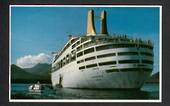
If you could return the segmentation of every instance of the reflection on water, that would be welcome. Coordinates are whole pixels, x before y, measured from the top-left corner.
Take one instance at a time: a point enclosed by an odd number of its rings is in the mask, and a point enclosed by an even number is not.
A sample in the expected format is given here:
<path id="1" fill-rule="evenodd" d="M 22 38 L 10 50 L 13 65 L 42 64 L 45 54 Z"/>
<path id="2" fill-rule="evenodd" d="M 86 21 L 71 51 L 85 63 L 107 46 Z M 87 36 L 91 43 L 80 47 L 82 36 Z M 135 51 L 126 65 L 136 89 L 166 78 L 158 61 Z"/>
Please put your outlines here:
<path id="1" fill-rule="evenodd" d="M 49 88 L 51 87 L 46 86 L 42 93 L 43 94 L 31 94 L 28 92 L 28 88 L 30 84 L 12 84 L 12 94 L 11 98 L 17 99 L 17 98 L 21 99 L 21 98 L 25 99 L 24 98 L 32 99 L 30 98 L 37 99 L 159 99 L 159 85 L 157 84 L 146 84 L 140 89 L 142 90 L 131 90 L 127 89 L 121 90 L 114 89 L 110 90 L 106 89 L 102 90 L 92 89 L 76 89 L 60 88 L 56 88 L 56 90 Z"/>
<path id="2" fill-rule="evenodd" d="M 71 97 L 78 98 L 89 99 L 93 98 L 94 99 L 135 99 L 139 98 L 144 99 L 148 96 L 148 93 L 144 91 L 134 90 L 88 90 L 82 89 L 84 90 L 78 89 L 57 89 L 57 90 L 56 94 L 61 95 L 62 99 L 64 97 L 68 98 L 66 97 L 70 97 L 73 98 Z M 65 93 L 62 93 L 63 92 Z"/>

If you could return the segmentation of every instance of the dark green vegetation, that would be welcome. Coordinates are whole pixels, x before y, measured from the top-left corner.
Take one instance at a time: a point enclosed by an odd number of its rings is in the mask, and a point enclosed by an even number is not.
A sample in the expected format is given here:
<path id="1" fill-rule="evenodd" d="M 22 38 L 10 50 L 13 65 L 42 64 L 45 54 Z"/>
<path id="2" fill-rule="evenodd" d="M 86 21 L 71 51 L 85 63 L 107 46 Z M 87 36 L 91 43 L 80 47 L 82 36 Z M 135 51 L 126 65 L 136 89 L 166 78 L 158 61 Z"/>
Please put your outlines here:
<path id="1" fill-rule="evenodd" d="M 51 83 L 50 77 L 50 73 L 51 67 L 49 64 L 38 64 L 35 66 L 31 68 L 23 69 L 13 64 L 12 66 L 11 64 L 11 82 L 14 83 L 36 83 L 38 81 L 41 83 Z"/>
<path id="2" fill-rule="evenodd" d="M 43 76 L 47 76 L 50 72 L 51 66 L 50 64 L 44 64 L 46 63 L 40 64 L 40 63 L 35 66 L 31 68 L 25 68 L 24 70 L 30 73 Z"/>

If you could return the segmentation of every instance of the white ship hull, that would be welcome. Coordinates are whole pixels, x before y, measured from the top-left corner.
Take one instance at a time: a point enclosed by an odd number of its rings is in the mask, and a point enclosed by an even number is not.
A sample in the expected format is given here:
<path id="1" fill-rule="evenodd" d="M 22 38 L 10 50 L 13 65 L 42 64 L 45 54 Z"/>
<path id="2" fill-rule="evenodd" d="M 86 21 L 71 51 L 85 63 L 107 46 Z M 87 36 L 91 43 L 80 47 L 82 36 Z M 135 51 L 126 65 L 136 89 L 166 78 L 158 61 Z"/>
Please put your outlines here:
<path id="1" fill-rule="evenodd" d="M 72 88 L 89 88 L 94 89 L 98 88 L 111 89 L 115 88 L 115 89 L 119 88 L 120 89 L 125 89 L 129 88 L 136 89 L 140 88 L 149 77 L 150 77 L 151 71 L 143 70 L 135 70 L 121 71 L 106 72 L 107 69 L 112 69 L 113 67 L 113 65 L 103 66 L 104 67 L 99 66 L 92 68 L 80 70 L 79 69 L 78 67 L 85 64 L 95 63 L 98 62 L 122 59 L 128 59 L 133 58 L 133 59 L 137 58 L 137 59 L 141 58 L 145 58 L 150 59 L 147 57 L 141 57 L 137 56 L 137 57 L 132 56 L 128 56 L 118 57 L 113 56 L 113 57 L 101 59 L 98 59 L 94 60 L 84 63 L 77 64 L 77 62 L 76 61 L 72 62 L 60 69 L 52 73 L 51 79 L 52 81 L 53 86 L 55 87 L 60 84 L 63 86 L 61 87 Z M 107 50 L 87 55 L 87 57 L 89 56 L 93 56 L 96 54 L 100 54 L 112 52 L 128 51 L 131 50 L 132 52 L 132 49 L 117 49 L 115 50 Z M 141 67 L 136 64 L 121 64 L 123 65 L 117 64 L 119 65 L 115 65 L 115 68 L 139 68 Z M 146 65 L 145 68 L 149 68 L 152 69 L 152 65 Z M 151 60 L 153 59 L 151 58 L 150 58 Z M 60 78 L 61 76 L 62 78 L 62 79 Z"/>
<path id="2" fill-rule="evenodd" d="M 150 72 L 142 71 L 135 70 L 137 71 L 135 72 L 116 72 L 106 73 L 105 71 L 101 70 L 94 70 L 82 71 L 84 72 L 77 70 L 72 70 L 68 69 L 68 71 L 72 71 L 72 72 L 68 74 L 64 74 L 63 80 L 62 83 L 62 87 L 71 88 L 89 88 L 93 89 L 97 88 L 112 89 L 112 88 L 125 89 L 129 88 L 136 89 L 140 88 L 144 83 L 145 80 L 150 76 Z M 58 83 L 59 85 L 59 73 L 57 73 L 52 75 L 52 82 L 54 82 L 53 84 L 54 88 Z"/>
<path id="3" fill-rule="evenodd" d="M 125 89 L 129 88 L 136 89 L 140 88 L 144 83 L 150 76 L 152 70 L 136 70 L 120 71 L 122 70 L 110 72 L 106 72 L 106 70 L 115 68 L 116 69 L 122 69 L 126 68 L 130 69 L 147 68 L 151 69 L 153 68 L 152 64 L 142 64 L 142 66 L 139 66 L 139 64 L 117 64 L 113 65 L 99 66 L 91 68 L 81 70 L 77 67 L 84 65 L 95 63 L 98 63 L 106 61 L 116 61 L 130 59 L 144 59 L 153 60 L 153 57 L 143 56 L 111 56 L 113 57 L 109 57 L 87 61 L 83 63 L 77 64 L 76 60 L 66 65 L 60 69 L 56 71 L 53 72 L 51 77 L 52 83 L 54 87 L 60 84 L 64 87 L 71 88 L 102 88 L 107 89 L 114 88 Z M 141 52 L 143 51 L 148 52 L 153 52 L 146 49 L 126 48 L 126 49 L 121 48 L 119 49 L 113 49 L 105 50 L 88 54 L 85 56 L 80 57 L 80 59 L 83 58 L 94 56 L 102 54 L 123 52 L 132 51 L 137 51 L 137 50 Z"/>

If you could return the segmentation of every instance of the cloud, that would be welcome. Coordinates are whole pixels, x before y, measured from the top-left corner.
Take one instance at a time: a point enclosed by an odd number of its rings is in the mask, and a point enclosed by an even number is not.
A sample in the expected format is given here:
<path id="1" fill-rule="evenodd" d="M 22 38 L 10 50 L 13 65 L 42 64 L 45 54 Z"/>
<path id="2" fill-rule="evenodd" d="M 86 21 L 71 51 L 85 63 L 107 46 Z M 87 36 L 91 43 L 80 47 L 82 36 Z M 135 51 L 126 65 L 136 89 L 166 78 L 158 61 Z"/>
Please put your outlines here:
<path id="1" fill-rule="evenodd" d="M 39 63 L 50 63 L 51 61 L 51 56 L 44 53 L 41 53 L 37 55 L 27 55 L 23 57 L 19 57 L 21 58 L 17 59 L 17 63 L 16 63 L 19 67 L 24 68 L 30 68 L 34 66 Z"/>

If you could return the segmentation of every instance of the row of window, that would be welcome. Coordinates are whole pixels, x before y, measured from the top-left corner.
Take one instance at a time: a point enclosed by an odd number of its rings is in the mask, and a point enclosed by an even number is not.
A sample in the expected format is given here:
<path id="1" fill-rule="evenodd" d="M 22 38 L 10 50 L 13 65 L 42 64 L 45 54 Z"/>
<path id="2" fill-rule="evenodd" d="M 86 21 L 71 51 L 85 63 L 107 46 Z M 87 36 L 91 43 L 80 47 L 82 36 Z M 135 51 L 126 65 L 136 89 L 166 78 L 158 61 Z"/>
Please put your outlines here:
<path id="1" fill-rule="evenodd" d="M 110 65 L 116 64 L 116 61 L 107 61 L 109 62 L 105 62 L 99 63 L 99 66 Z M 86 65 L 86 68 L 98 67 L 97 66 L 96 62 L 95 64 Z M 81 67 L 78 68 L 80 69 L 85 69 L 85 66 L 81 66 Z"/>
<path id="2" fill-rule="evenodd" d="M 93 60 L 97 58 L 95 56 L 91 56 L 93 57 L 90 57 L 77 61 L 78 64 L 84 62 L 84 60 L 87 61 Z"/>
<path id="3" fill-rule="evenodd" d="M 86 58 L 85 61 L 94 60 L 95 58 L 95 56 L 91 56 L 93 57 Z"/>
<path id="4" fill-rule="evenodd" d="M 71 45 L 79 39 L 77 38 L 75 38 L 71 40 L 64 48 L 59 54 L 57 57 L 57 58 L 61 56 L 68 47 L 69 49 L 70 45 Z"/>
<path id="5" fill-rule="evenodd" d="M 90 48 L 85 50 L 84 49 L 84 54 L 88 54 L 89 53 L 94 52 L 94 48 Z"/>
<path id="6" fill-rule="evenodd" d="M 73 54 L 68 54 L 62 59 L 57 63 L 56 64 L 55 68 L 54 66 L 55 70 L 57 70 L 61 68 L 67 64 L 69 64 L 71 62 L 76 60 L 76 56 L 74 52 Z"/>
<path id="7" fill-rule="evenodd" d="M 84 60 L 80 60 L 76 62 L 79 63 L 77 64 L 84 62 Z"/>
<path id="8" fill-rule="evenodd" d="M 119 56 L 128 55 L 138 55 L 138 52 L 119 52 L 118 54 Z M 98 55 L 97 58 L 101 58 L 114 56 L 117 54 L 113 53 L 107 53 L 109 54 Z M 151 53 L 143 52 L 139 53 L 142 55 L 149 56 L 153 56 L 153 54 Z M 79 57 L 83 55 L 83 52 L 79 52 L 78 54 L 77 52 L 77 57 Z M 88 51 L 88 53 L 93 51 L 94 49 L 91 48 L 89 49 L 84 53 L 87 53 Z M 91 57 L 88 59 L 88 58 L 84 60 L 86 61 L 95 59 L 95 57 Z M 81 60 L 81 62 L 78 61 L 77 63 L 85 62 Z"/>
<path id="9" fill-rule="evenodd" d="M 134 71 L 152 71 L 152 69 L 146 68 L 125 68 L 121 69 L 110 69 L 105 71 L 108 73 L 113 72 L 117 72 L 121 71 L 121 72 Z"/>
<path id="10" fill-rule="evenodd" d="M 96 51 L 104 50 L 108 49 L 119 48 L 123 48 L 136 47 L 147 48 L 152 49 L 154 48 L 148 45 L 142 45 L 128 44 L 106 44 L 108 45 L 104 45 L 98 46 L 96 47 Z"/>
<path id="11" fill-rule="evenodd" d="M 119 61 L 120 64 L 129 63 L 139 63 L 139 60 L 123 60 Z M 118 53 L 119 56 L 126 55 L 138 55 L 138 52 L 122 52 Z M 97 58 L 101 58 L 114 56 L 117 54 L 113 53 L 107 53 L 109 54 L 98 55 Z M 92 60 L 96 59 L 95 56 L 91 56 L 93 57 L 86 58 L 85 61 L 86 61 Z M 141 52 L 141 55 L 152 56 L 152 54 L 150 53 Z M 84 54 L 81 52 L 77 54 L 77 57 L 81 56 Z M 81 60 L 77 61 L 77 63 L 80 63 L 84 62 L 84 60 Z M 143 63 L 150 63 L 150 64 L 153 62 L 143 61 Z"/>
<path id="12" fill-rule="evenodd" d="M 72 45 L 72 49 L 73 49 L 78 46 L 80 45 L 81 47 L 83 46 L 79 44 L 82 43 L 92 38 L 90 37 L 86 37 L 84 38 L 80 38 L 82 39 L 76 42 L 76 43 Z M 84 44 L 84 46 L 85 48 L 87 44 Z M 77 48 L 79 50 L 82 48 Z"/>
<path id="13" fill-rule="evenodd" d="M 97 58 L 101 58 L 114 56 L 117 54 L 113 53 L 107 53 L 109 54 L 98 55 Z"/>
<path id="14" fill-rule="evenodd" d="M 86 65 L 86 69 L 87 68 L 97 67 L 97 64 L 89 64 L 91 65 Z"/>
<path id="15" fill-rule="evenodd" d="M 116 61 L 107 61 L 109 62 L 105 62 L 99 63 L 99 66 L 110 65 L 116 64 Z"/>
<path id="16" fill-rule="evenodd" d="M 58 69 L 62 67 L 68 63 L 74 61 L 76 59 L 75 52 L 75 51 L 70 52 L 75 55 L 72 57 L 68 54 L 67 56 L 66 54 L 66 58 L 65 56 L 61 61 L 57 63 L 57 69 Z M 85 49 L 84 54 L 88 54 L 89 53 L 94 52 L 94 48 L 91 48 L 86 50 Z M 83 55 L 83 52 L 79 52 L 78 54 L 77 52 L 77 57 L 79 57 Z M 79 40 L 77 43 L 74 44 L 80 44 L 78 42 L 80 42 Z M 68 58 L 68 60 L 64 60 L 67 58 Z M 80 62 L 76 62 L 78 63 L 82 62 L 81 60 Z M 94 58 L 90 58 L 91 60 Z M 85 60 L 87 61 L 90 59 Z"/>
<path id="17" fill-rule="evenodd" d="M 77 57 L 79 57 L 83 55 L 83 52 L 84 52 L 84 55 L 89 53 L 94 52 L 94 48 L 91 48 L 87 49 L 83 51 L 78 53 L 77 52 Z"/>
<path id="18" fill-rule="evenodd" d="M 128 64 L 131 63 L 129 64 L 133 63 L 136 64 L 141 62 L 138 60 L 119 60 L 119 62 L 118 60 L 119 64 Z M 109 65 L 116 64 L 116 61 L 113 61 L 109 62 L 99 63 L 100 66 L 105 65 Z M 142 63 L 147 64 L 153 64 L 153 61 L 147 60 L 142 60 Z M 85 61 L 87 61 L 95 59 L 95 57 L 92 57 L 85 59 Z M 81 61 L 76 62 L 79 63 L 84 62 L 84 60 L 79 60 Z"/>
<path id="19" fill-rule="evenodd" d="M 81 50 L 82 49 L 82 45 L 81 45 L 77 47 L 77 52 Z"/>
<path id="20" fill-rule="evenodd" d="M 103 62 L 99 63 L 99 66 L 109 65 L 113 65 L 116 64 L 116 61 L 110 61 L 106 62 Z M 87 65 L 86 68 L 96 67 L 98 65 L 96 64 L 89 64 L 91 65 Z M 82 67 L 84 67 L 83 65 Z"/>
<path id="21" fill-rule="evenodd" d="M 79 57 L 83 55 L 83 52 L 79 52 L 78 54 L 77 52 L 77 57 Z"/>
<path id="22" fill-rule="evenodd" d="M 77 41 L 76 43 L 72 45 L 72 49 L 73 49 L 80 44 L 80 41 Z"/>
<path id="23" fill-rule="evenodd" d="M 104 45 L 96 47 L 96 51 L 104 50 L 107 49 L 111 49 L 111 45 Z M 119 56 L 126 55 L 138 55 L 138 52 L 122 52 L 118 53 Z M 94 48 L 91 48 L 84 50 L 84 55 L 90 53 L 94 52 Z M 104 57 L 115 56 L 115 53 L 111 53 L 109 54 L 105 54 L 97 57 L 101 58 Z M 141 51 L 141 55 L 152 56 L 154 55 L 152 53 L 142 52 Z M 77 52 L 77 57 L 83 56 L 83 51 L 78 53 Z"/>
<path id="24" fill-rule="evenodd" d="M 122 52 L 118 53 L 119 56 L 126 55 L 138 55 L 138 52 Z M 141 55 L 148 56 L 153 56 L 153 54 L 152 53 L 144 52 L 140 52 Z"/>
<path id="25" fill-rule="evenodd" d="M 96 47 L 96 51 L 104 50 L 108 49 L 119 48 L 135 47 L 147 48 L 152 49 L 154 48 L 148 45 L 140 44 L 141 45 L 133 44 L 107 44 L 109 45 L 104 45 Z M 95 44 L 95 43 L 91 41 L 92 42 L 88 42 L 84 44 L 84 48 L 89 47 Z M 80 46 L 77 47 L 77 51 L 79 51 L 83 48 L 81 44 Z M 81 43 L 78 43 L 81 41 L 78 41 L 78 42 L 74 44 L 72 48 L 73 48 L 77 45 Z"/>
<path id="26" fill-rule="evenodd" d="M 118 61 L 119 63 L 120 64 L 126 64 L 132 63 L 136 64 L 141 62 L 138 60 L 122 60 Z M 153 64 L 153 61 L 149 60 L 142 60 L 142 63 L 147 64 Z"/>
<path id="27" fill-rule="evenodd" d="M 134 63 L 139 63 L 139 60 L 121 60 L 120 59 L 119 64 L 123 64 Z"/>
<path id="28" fill-rule="evenodd" d="M 120 72 L 121 70 L 121 72 L 134 71 L 152 71 L 152 69 L 146 68 L 125 68 L 121 69 L 110 69 L 106 70 L 107 73 L 114 72 Z M 86 68 L 96 67 L 98 65 L 96 64 L 92 64 L 92 65 L 87 67 L 86 65 Z M 81 70 L 82 69 L 85 69 L 85 66 L 83 66 L 78 68 Z"/>
<path id="29" fill-rule="evenodd" d="M 97 64 L 89 64 L 91 65 L 86 65 L 86 68 L 90 68 L 97 67 Z M 79 67 L 80 71 L 82 69 L 85 69 L 85 66 L 83 66 Z"/>
<path id="30" fill-rule="evenodd" d="M 105 57 L 115 56 L 115 53 L 107 53 L 109 54 L 98 55 L 97 58 L 104 58 Z M 96 59 L 96 57 L 94 56 L 86 58 L 85 57 L 85 61 L 93 60 Z M 77 63 L 81 63 L 84 62 L 84 59 L 77 61 Z"/>
<path id="31" fill-rule="evenodd" d="M 122 52 L 118 53 L 119 56 L 126 55 L 138 55 L 138 52 Z"/>
<path id="32" fill-rule="evenodd" d="M 81 40 L 77 41 L 79 38 L 72 39 L 70 43 L 67 44 L 58 56 L 56 56 L 56 58 L 60 57 L 63 52 L 71 45 L 72 45 L 72 49 L 75 49 L 73 48 L 77 47 L 77 51 L 80 51 L 83 47 L 84 46 L 85 48 L 98 43 L 96 42 L 99 41 L 97 42 L 105 41 L 109 42 L 104 38 L 100 38 L 97 40 L 94 39 L 94 37 L 82 37 Z M 104 45 L 96 47 L 96 49 L 97 51 L 109 49 L 113 48 L 117 48 L 132 47 L 137 47 L 146 48 L 153 49 L 153 47 L 149 45 L 145 44 L 137 44 L 133 43 L 131 44 L 114 44 Z M 84 45 L 80 45 L 80 43 L 82 43 L 88 40 L 90 39 L 93 41 L 85 43 Z M 94 50 L 95 49 L 91 48 L 91 51 L 85 51 L 85 54 L 92 52 L 94 52 Z M 143 55 L 148 55 L 152 56 L 152 54 L 145 54 Z M 109 40 L 111 40 L 110 37 Z M 73 44 L 74 43 L 76 44 Z"/>
<path id="33" fill-rule="evenodd" d="M 132 45 L 130 43 L 130 45 L 128 44 L 123 45 L 123 47 L 131 47 L 133 45 L 136 45 L 134 46 L 137 47 L 146 48 L 153 49 L 153 48 L 150 44 L 149 46 L 150 42 L 150 40 L 147 44 L 143 44 L 145 43 L 141 40 L 136 41 L 126 38 L 122 37 L 124 38 L 121 37 L 115 38 L 98 37 L 90 36 L 92 37 L 88 36 L 90 37 L 85 36 L 87 37 L 81 37 L 81 39 L 76 43 L 72 45 L 72 49 L 76 47 L 77 46 L 79 46 L 79 44 L 84 42 L 90 39 L 91 39 L 91 41 L 86 43 L 83 45 L 85 48 L 96 44 L 100 44 L 104 43 L 113 42 L 124 41 L 131 42 L 129 41 L 134 41 L 132 44 Z M 117 44 L 114 46 L 122 46 L 122 44 Z M 124 46 L 127 45 L 129 46 Z M 122 42 L 118 42 L 120 43 Z"/>
<path id="34" fill-rule="evenodd" d="M 74 54 L 74 56 L 72 56 L 68 54 L 67 56 L 66 54 L 66 58 L 65 56 L 61 61 L 57 63 L 58 65 L 57 64 L 57 69 L 58 69 L 71 62 L 75 60 L 76 59 L 75 52 L 73 53 L 72 51 L 72 55 Z M 139 60 L 123 60 L 118 62 L 121 64 L 132 63 L 139 63 Z M 106 54 L 97 56 L 97 58 L 101 58 L 106 57 L 113 56 L 117 55 L 114 53 L 108 53 L 110 54 Z M 136 52 L 121 52 L 123 53 L 118 53 L 118 55 L 135 55 L 138 53 Z M 84 54 L 88 54 L 89 53 L 94 52 L 94 48 L 90 48 L 86 50 L 85 49 Z M 153 61 L 143 60 L 142 63 L 151 64 L 153 64 Z M 141 52 L 142 55 L 153 56 L 151 53 Z M 77 57 L 79 57 L 83 55 L 83 51 L 78 53 L 77 52 Z M 95 57 L 92 57 L 85 59 L 85 61 L 87 61 L 95 59 Z M 79 63 L 84 62 L 84 60 L 79 60 L 81 61 L 76 62 Z"/>
<path id="35" fill-rule="evenodd" d="M 69 57 L 63 59 L 65 60 L 61 60 L 60 62 L 58 62 L 55 68 L 55 70 L 60 68 L 72 61 L 75 60 L 75 56 L 71 58 L 71 59 L 70 61 Z M 139 60 L 122 60 L 118 61 L 119 63 L 120 64 L 132 64 L 130 63 L 136 64 L 140 63 Z M 99 66 L 109 65 L 113 65 L 116 64 L 116 61 L 106 61 L 108 62 L 103 62 L 99 63 Z M 153 61 L 147 60 L 142 60 L 142 63 L 147 64 L 153 64 Z M 96 67 L 98 65 L 96 64 L 89 64 L 91 65 L 87 65 L 86 68 Z M 86 58 L 85 61 L 87 61 L 95 59 L 94 55 L 93 57 Z M 76 63 L 79 63 L 84 62 L 84 60 L 81 60 Z M 86 67 L 84 66 L 83 66 L 78 69 L 83 69 Z"/>
<path id="36" fill-rule="evenodd" d="M 120 59 L 119 64 L 128 64 L 135 63 L 139 63 L 139 60 L 121 60 Z M 115 65 L 116 63 L 116 61 L 106 61 L 108 62 L 103 62 L 99 63 L 99 66 L 110 65 Z M 149 64 L 153 64 L 153 61 L 147 60 L 142 60 L 142 63 Z M 86 65 L 86 68 L 97 67 L 97 64 L 89 64 L 91 65 Z M 78 68 L 80 69 L 85 69 L 85 66 L 81 66 L 81 67 Z"/>

